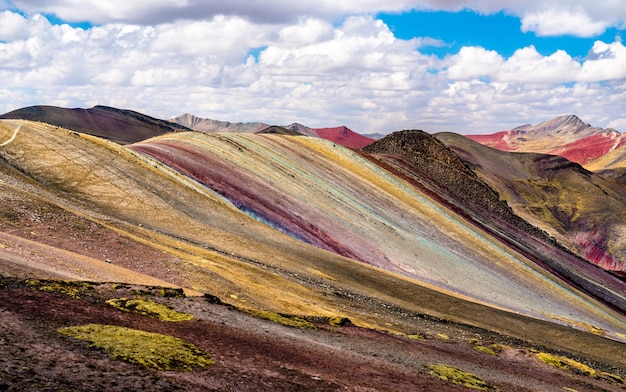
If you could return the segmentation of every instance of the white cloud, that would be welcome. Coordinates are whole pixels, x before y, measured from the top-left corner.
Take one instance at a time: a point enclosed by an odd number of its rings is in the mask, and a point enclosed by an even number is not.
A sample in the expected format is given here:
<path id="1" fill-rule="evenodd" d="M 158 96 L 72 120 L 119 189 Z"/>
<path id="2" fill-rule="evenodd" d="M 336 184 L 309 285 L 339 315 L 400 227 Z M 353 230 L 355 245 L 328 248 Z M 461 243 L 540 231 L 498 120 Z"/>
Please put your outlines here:
<path id="1" fill-rule="evenodd" d="M 409 40 L 398 39 L 383 22 L 367 15 L 349 16 L 334 24 L 320 16 L 296 16 L 289 22 L 258 23 L 239 15 L 208 17 L 150 25 L 111 23 L 84 29 L 63 25 L 52 25 L 41 15 L 24 16 L 13 11 L 1 12 L 0 35 L 0 78 L 0 113 L 37 103 L 72 107 L 85 107 L 100 104 L 132 109 L 162 118 L 189 112 L 200 116 L 232 121 L 259 121 L 282 124 L 298 121 L 311 126 L 346 125 L 359 132 L 388 132 L 406 128 L 419 128 L 431 131 L 487 132 L 513 128 L 523 122 L 539 122 L 564 113 L 575 113 L 596 126 L 623 125 L 620 112 L 625 100 L 626 50 L 621 42 L 595 42 L 586 59 L 576 60 L 561 50 L 544 57 L 531 46 L 520 49 L 507 59 L 497 52 L 478 47 L 464 47 L 458 53 L 443 60 L 419 53 L 424 44 L 443 44 L 438 41 L 421 38 Z M 463 6 L 464 1 L 439 2 L 441 7 Z M 362 8 L 377 8 L 376 1 L 359 3 Z M 408 4 L 388 2 L 388 7 L 415 6 L 418 2 Z M 127 2 L 137 11 L 148 2 Z M 352 2 L 340 2 L 337 8 L 349 9 Z M 45 1 L 52 6 L 70 2 Z M 269 9 L 279 2 L 266 3 Z"/>
<path id="2" fill-rule="evenodd" d="M 600 41 L 596 41 L 589 53 L 588 57 L 584 63 L 577 79 L 583 81 L 597 81 L 621 79 L 626 78 L 626 47 L 620 42 L 616 42 L 609 44 Z"/>
<path id="3" fill-rule="evenodd" d="M 154 40 L 151 45 L 151 51 L 176 53 L 180 55 L 211 56 L 233 60 L 232 56 L 240 58 L 246 54 L 250 48 L 260 46 L 266 43 L 276 27 L 263 25 L 257 25 L 238 17 L 217 16 L 211 20 L 182 23 L 171 23 L 160 25 L 155 28 Z"/>
<path id="4" fill-rule="evenodd" d="M 308 45 L 332 38 L 333 34 L 333 28 L 331 24 L 320 19 L 312 18 L 306 18 L 301 20 L 296 24 L 286 26 L 280 29 L 279 34 L 279 38 L 281 45 L 289 47 L 297 47 L 303 45 Z"/>
<path id="5" fill-rule="evenodd" d="M 542 83 L 547 85 L 571 82 L 599 82 L 609 80 L 617 80 L 626 78 L 626 49 L 620 41 L 609 44 L 596 40 L 586 59 L 581 63 L 570 56 L 564 51 L 558 50 L 549 56 L 544 56 L 537 52 L 533 46 L 519 49 L 510 57 L 506 59 L 496 52 L 479 47 L 462 47 L 458 54 L 446 58 L 448 80 L 465 81 L 482 78 L 493 82 L 514 83 Z"/>
<path id="6" fill-rule="evenodd" d="M 548 56 L 541 56 L 532 45 L 518 50 L 503 64 L 498 73 L 493 79 L 497 81 L 510 82 L 543 83 L 554 83 L 569 82 L 575 80 L 580 68 L 580 64 L 569 56 L 566 52 L 559 50 Z"/>
<path id="7" fill-rule="evenodd" d="M 544 2 L 553 8 L 535 10 L 525 14 L 522 17 L 522 31 L 526 32 L 530 31 L 534 32 L 539 36 L 550 36 L 570 34 L 583 37 L 592 37 L 603 33 L 608 26 L 614 23 L 611 19 L 597 20 L 593 20 L 589 12 L 580 7 L 569 8 L 557 7 L 554 3 L 548 2 Z"/>
<path id="8" fill-rule="evenodd" d="M 0 11 L 0 41 L 4 41 L 7 42 L 27 38 L 30 31 L 42 31 L 50 28 L 50 24 L 47 19 L 39 15 L 31 18 L 27 18 L 17 13 L 6 10 L 4 11 Z"/>
<path id="9" fill-rule="evenodd" d="M 523 31 L 532 31 L 539 35 L 559 35 L 566 34 L 588 37 L 602 33 L 607 27 L 619 25 L 623 26 L 626 20 L 626 8 L 622 1 L 570 0 L 537 1 L 519 0 L 370 0 L 364 1 L 342 0 L 293 1 L 289 0 L 268 0 L 264 1 L 234 0 L 225 1 L 161 0 L 157 1 L 147 0 L 12 0 L 13 5 L 31 14 L 40 13 L 54 14 L 64 20 L 74 22 L 89 21 L 100 24 L 115 22 L 146 24 L 161 24 L 183 19 L 190 20 L 210 19 L 217 15 L 236 16 L 258 23 L 295 23 L 298 19 L 309 17 L 330 21 L 356 14 L 375 14 L 379 12 L 400 12 L 412 9 L 453 10 L 469 9 L 482 13 L 491 13 L 503 11 L 521 18 Z"/>
<path id="10" fill-rule="evenodd" d="M 463 47 L 457 54 L 448 59 L 449 67 L 447 71 L 449 79 L 458 80 L 469 80 L 483 76 L 488 76 L 497 74 L 504 63 L 504 59 L 495 51 L 485 49 L 481 47 Z"/>

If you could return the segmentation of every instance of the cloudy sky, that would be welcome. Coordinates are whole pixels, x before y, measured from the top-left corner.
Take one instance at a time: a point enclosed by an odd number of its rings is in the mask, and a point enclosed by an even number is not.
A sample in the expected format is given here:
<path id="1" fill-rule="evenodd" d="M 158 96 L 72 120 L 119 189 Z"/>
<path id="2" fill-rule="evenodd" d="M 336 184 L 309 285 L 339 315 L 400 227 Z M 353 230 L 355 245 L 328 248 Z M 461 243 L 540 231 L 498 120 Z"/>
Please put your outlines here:
<path id="1" fill-rule="evenodd" d="M 535 124 L 562 114 L 575 114 L 592 125 L 626 131 L 626 49 L 622 41 L 626 20 L 626 2 L 619 0 L 268 0 L 12 0 L 0 0 L 0 112 L 38 104 L 87 108 L 98 104 L 130 109 L 164 119 L 188 112 L 206 118 L 230 121 L 261 121 L 273 124 L 299 122 L 312 127 L 345 125 L 360 133 L 387 132 L 416 127 L 430 132 L 489 133 L 528 123 Z"/>

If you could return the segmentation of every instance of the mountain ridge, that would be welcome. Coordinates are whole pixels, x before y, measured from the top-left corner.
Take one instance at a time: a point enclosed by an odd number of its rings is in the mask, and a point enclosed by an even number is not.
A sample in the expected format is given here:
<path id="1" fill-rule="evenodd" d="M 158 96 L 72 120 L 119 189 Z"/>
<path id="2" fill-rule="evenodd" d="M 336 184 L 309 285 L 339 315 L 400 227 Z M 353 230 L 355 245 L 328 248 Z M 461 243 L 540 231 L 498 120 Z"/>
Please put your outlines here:
<path id="1" fill-rule="evenodd" d="M 570 114 L 557 117 L 535 125 L 526 124 L 507 131 L 502 131 L 491 134 L 482 135 L 472 134 L 465 136 L 475 141 L 487 146 L 509 152 L 531 152 L 558 155 L 583 165 L 593 165 L 593 162 L 612 151 L 626 145 L 626 136 L 612 128 L 601 129 L 584 122 L 575 115 Z"/>
<path id="2" fill-rule="evenodd" d="M 441 367 L 482 380 L 493 389 L 527 391 L 536 389 L 621 390 L 626 371 L 623 354 L 626 341 L 626 283 L 562 251 L 550 238 L 524 231 L 524 222 L 500 218 L 508 208 L 498 187 L 489 190 L 476 170 L 487 164 L 462 154 L 430 135 L 415 131 L 394 133 L 366 150 L 350 149 L 321 137 L 306 137 L 280 126 L 263 133 L 167 132 L 126 145 L 47 123 L 0 119 L 0 324 L 6 344 L 1 346 L 0 386 L 19 390 L 55 388 L 123 390 L 132 385 L 140 389 L 335 390 L 392 389 L 457 391 L 464 388 L 434 374 Z M 57 332 L 81 325 L 107 325 L 177 337 L 209 352 L 215 364 L 202 370 L 161 372 L 111 358 L 104 352 Z M 194 318 L 173 324 L 130 309 L 114 309 L 108 301 L 121 302 L 153 301 Z M 540 167 L 551 176 L 561 172 L 586 176 L 581 167 L 562 158 Z M 542 358 L 586 370 L 575 373 L 549 366 Z M 353 366 L 358 377 L 346 378 L 343 366 Z"/>
<path id="3" fill-rule="evenodd" d="M 183 125 L 200 132 L 215 133 L 225 132 L 230 133 L 258 133 L 271 126 L 267 124 L 255 122 L 241 123 L 235 123 L 198 117 L 190 114 L 186 114 L 176 117 L 170 118 L 170 121 Z M 318 128 L 312 128 L 296 122 L 285 126 L 280 127 L 291 130 L 303 135 L 323 138 L 337 143 L 343 146 L 351 148 L 361 148 L 373 142 L 375 139 L 365 136 L 353 131 L 345 126 Z"/>
<path id="4" fill-rule="evenodd" d="M 123 144 L 131 143 L 165 133 L 190 130 L 189 128 L 163 120 L 158 119 L 135 111 L 115 108 L 101 105 L 97 105 L 89 109 L 76 108 L 70 109 L 53 106 L 39 105 L 19 109 L 0 115 L 1 119 L 20 119 L 43 122 L 80 132 L 102 137 Z"/>

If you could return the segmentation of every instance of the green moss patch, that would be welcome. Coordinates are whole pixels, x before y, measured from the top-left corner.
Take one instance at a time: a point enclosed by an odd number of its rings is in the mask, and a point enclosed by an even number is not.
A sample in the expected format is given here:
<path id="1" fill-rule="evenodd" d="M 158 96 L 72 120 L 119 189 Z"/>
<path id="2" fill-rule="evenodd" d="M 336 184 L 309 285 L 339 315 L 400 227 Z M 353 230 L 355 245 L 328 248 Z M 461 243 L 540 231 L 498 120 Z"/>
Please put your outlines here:
<path id="1" fill-rule="evenodd" d="M 541 352 L 536 354 L 539 360 L 549 365 L 575 373 L 582 374 L 607 381 L 611 383 L 624 386 L 626 383 L 621 377 L 610 373 L 597 371 L 589 366 L 567 357 Z"/>
<path id="2" fill-rule="evenodd" d="M 147 332 L 113 325 L 87 324 L 89 325 L 60 328 L 58 332 L 65 335 L 87 342 L 90 347 L 100 349 L 112 358 L 141 366 L 158 370 L 188 371 L 198 368 L 204 368 L 214 363 L 209 354 L 192 344 L 173 336 Z"/>
<path id="3" fill-rule="evenodd" d="M 505 346 L 497 344 L 493 344 L 488 346 L 481 345 L 477 339 L 473 339 L 469 340 L 469 342 L 470 346 L 471 344 L 475 350 L 482 352 L 489 355 L 496 356 L 498 355 L 504 350 Z"/>
<path id="4" fill-rule="evenodd" d="M 352 324 L 349 318 L 336 316 L 334 317 L 329 317 L 327 318 L 327 322 L 330 326 L 335 327 L 341 327 Z"/>
<path id="5" fill-rule="evenodd" d="M 54 292 L 66 295 L 72 298 L 78 298 L 89 290 L 93 290 L 93 285 L 87 282 L 77 281 L 49 280 L 31 279 L 27 279 L 23 281 L 26 286 L 34 290 L 49 292 Z"/>
<path id="6" fill-rule="evenodd" d="M 303 329 L 307 329 L 314 328 L 314 324 L 307 320 L 296 316 L 276 313 L 276 312 L 257 310 L 248 309 L 244 309 L 243 311 L 252 315 L 259 318 L 272 321 L 286 326 Z"/>
<path id="7" fill-rule="evenodd" d="M 626 386 L 626 381 L 625 383 L 624 379 L 617 375 L 605 372 L 600 372 L 596 374 L 596 377 L 610 382 L 617 385 Z"/>
<path id="8" fill-rule="evenodd" d="M 444 364 L 430 364 L 428 366 L 430 374 L 439 378 L 468 388 L 482 390 L 498 390 L 498 388 L 492 386 L 477 376 L 471 373 L 463 371 L 458 368 Z"/>
<path id="9" fill-rule="evenodd" d="M 165 321 L 176 322 L 187 321 L 193 319 L 192 315 L 176 311 L 165 305 L 141 298 L 133 299 L 120 298 L 116 299 L 107 300 L 106 303 L 120 310 L 137 313 Z"/>
<path id="10" fill-rule="evenodd" d="M 596 372 L 594 369 L 582 363 L 566 357 L 541 352 L 537 354 L 537 358 L 541 361 L 549 365 L 565 370 L 571 371 L 577 373 L 581 373 L 590 376 L 594 376 Z"/>

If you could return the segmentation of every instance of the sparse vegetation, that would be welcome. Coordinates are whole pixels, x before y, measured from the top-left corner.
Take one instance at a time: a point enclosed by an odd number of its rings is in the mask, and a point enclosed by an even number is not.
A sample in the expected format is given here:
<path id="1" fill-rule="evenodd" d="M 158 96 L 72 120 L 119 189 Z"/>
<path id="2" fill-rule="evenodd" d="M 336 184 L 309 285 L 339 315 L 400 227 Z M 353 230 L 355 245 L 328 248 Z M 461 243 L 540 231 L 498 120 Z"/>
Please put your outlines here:
<path id="1" fill-rule="evenodd" d="M 584 374 L 590 376 L 595 376 L 596 372 L 594 369 L 582 363 L 566 357 L 547 353 L 543 352 L 536 353 L 538 359 L 543 362 L 547 364 L 561 369 Z"/>
<path id="2" fill-rule="evenodd" d="M 334 316 L 336 317 L 329 317 L 328 320 L 328 324 L 333 327 L 343 326 L 348 324 L 351 323 L 349 319 L 344 317 Z"/>
<path id="3" fill-rule="evenodd" d="M 181 288 L 159 287 L 158 290 L 158 295 L 165 298 L 184 298 L 185 296 L 184 290 Z"/>
<path id="4" fill-rule="evenodd" d="M 602 379 L 618 385 L 626 385 L 626 383 L 620 376 L 606 372 L 600 372 L 585 364 L 564 356 L 560 356 L 543 352 L 540 352 L 536 354 L 539 360 L 551 366 L 572 372 L 582 374 L 599 379 Z"/>
<path id="5" fill-rule="evenodd" d="M 598 376 L 597 377 L 618 385 L 626 386 L 626 382 L 624 379 L 617 375 L 611 373 L 605 372 L 599 372 Z"/>
<path id="6" fill-rule="evenodd" d="M 215 363 L 208 354 L 194 345 L 173 336 L 153 333 L 113 325 L 87 324 L 89 325 L 60 328 L 58 332 L 65 335 L 87 342 L 90 347 L 101 349 L 112 358 L 141 366 L 158 370 L 169 370 L 188 371 L 198 368 L 204 368 Z"/>
<path id="7" fill-rule="evenodd" d="M 428 366 L 430 374 L 447 381 L 473 389 L 484 390 L 498 390 L 498 388 L 492 386 L 477 376 L 471 373 L 463 371 L 458 368 L 444 364 L 430 364 Z"/>
<path id="8" fill-rule="evenodd" d="M 106 303 L 120 310 L 136 313 L 159 319 L 165 321 L 175 322 L 186 321 L 193 319 L 192 315 L 176 311 L 165 305 L 141 298 L 132 299 L 122 298 L 107 300 Z"/>
<path id="9" fill-rule="evenodd" d="M 24 282 L 29 288 L 40 291 L 49 292 L 54 292 L 66 295 L 72 298 L 80 298 L 80 296 L 87 291 L 93 289 L 92 285 L 89 282 L 77 281 L 49 280 L 31 279 L 26 279 Z"/>
<path id="10" fill-rule="evenodd" d="M 243 309 L 243 311 L 252 315 L 256 317 L 275 322 L 286 326 L 303 329 L 307 329 L 314 328 L 313 323 L 305 319 L 291 315 L 280 314 L 275 312 L 268 311 L 247 309 Z"/>
<path id="11" fill-rule="evenodd" d="M 481 345 L 477 339 L 470 339 L 469 344 L 473 346 L 473 348 L 479 351 L 489 355 L 496 356 L 500 354 L 503 350 L 505 346 L 497 344 L 493 344 L 489 346 L 487 346 Z"/>

